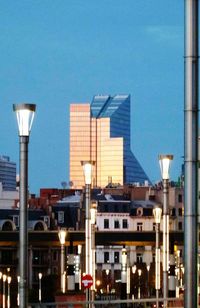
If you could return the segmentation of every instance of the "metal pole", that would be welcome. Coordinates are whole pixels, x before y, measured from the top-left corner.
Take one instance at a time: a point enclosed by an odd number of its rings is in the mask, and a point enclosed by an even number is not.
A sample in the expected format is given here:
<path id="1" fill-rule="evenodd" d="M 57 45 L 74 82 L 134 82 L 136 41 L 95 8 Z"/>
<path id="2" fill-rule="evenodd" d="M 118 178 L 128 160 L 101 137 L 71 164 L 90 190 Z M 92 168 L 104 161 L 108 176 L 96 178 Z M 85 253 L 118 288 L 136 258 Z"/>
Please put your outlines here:
<path id="1" fill-rule="evenodd" d="M 7 302 L 7 308 L 10 308 L 10 283 L 8 283 L 8 289 Z"/>
<path id="2" fill-rule="evenodd" d="M 28 308 L 28 236 L 27 223 L 28 215 L 27 211 L 28 201 L 28 148 L 29 136 L 20 136 L 20 188 L 19 192 L 20 206 L 20 219 L 19 240 L 20 256 L 19 260 L 20 278 L 20 283 L 19 281 L 20 288 L 19 293 L 20 291 L 20 308 Z"/>
<path id="3" fill-rule="evenodd" d="M 39 278 L 39 303 L 41 303 L 41 278 Z"/>
<path id="4" fill-rule="evenodd" d="M 64 285 L 65 285 L 64 281 L 65 277 L 64 273 L 65 269 L 65 255 L 64 244 L 61 244 L 61 290 L 63 294 L 65 290 L 64 289 Z"/>
<path id="5" fill-rule="evenodd" d="M 91 244 L 91 231 L 90 212 L 90 201 L 91 185 L 89 184 L 85 184 L 85 195 L 86 193 L 85 200 L 86 204 L 85 205 L 85 211 L 86 209 L 85 215 L 86 213 L 85 220 L 85 242 L 86 248 L 85 246 L 86 252 L 85 250 L 86 260 L 86 274 L 93 274 L 91 273 L 90 272 L 90 262 Z M 86 301 L 89 302 L 90 300 L 90 288 L 86 289 Z M 90 307 L 90 304 L 87 304 L 87 307 Z"/>
<path id="6" fill-rule="evenodd" d="M 185 199 L 184 220 L 184 245 L 185 279 L 185 285 L 184 308 L 194 308 L 198 306 L 198 297 L 197 288 L 198 284 L 197 279 L 197 264 L 198 242 L 197 232 L 198 232 L 197 218 L 198 212 L 198 181 L 197 177 L 198 173 L 198 0 L 185 0 L 185 98 L 184 139 L 185 143 L 184 154 L 185 181 L 184 190 Z"/>
<path id="7" fill-rule="evenodd" d="M 163 290 L 164 306 L 165 308 L 167 307 L 168 289 L 168 272 L 169 252 L 169 223 L 168 204 L 168 179 L 163 179 Z"/>
<path id="8" fill-rule="evenodd" d="M 3 280 L 3 308 L 7 307 L 6 306 L 6 287 L 5 286 L 6 280 Z"/>
<path id="9" fill-rule="evenodd" d="M 160 282 L 160 242 L 159 238 L 160 224 L 158 223 L 156 223 L 156 266 L 155 270 L 156 282 L 156 308 L 160 307 L 159 306 L 159 298 Z"/>

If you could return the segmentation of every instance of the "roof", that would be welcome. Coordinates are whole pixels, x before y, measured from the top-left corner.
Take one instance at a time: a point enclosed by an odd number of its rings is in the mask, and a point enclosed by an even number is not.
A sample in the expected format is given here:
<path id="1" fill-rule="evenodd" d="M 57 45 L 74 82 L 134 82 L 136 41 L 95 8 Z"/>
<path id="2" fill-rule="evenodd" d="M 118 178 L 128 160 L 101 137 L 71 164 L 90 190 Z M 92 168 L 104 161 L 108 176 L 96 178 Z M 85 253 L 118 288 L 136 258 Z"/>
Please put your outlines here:
<path id="1" fill-rule="evenodd" d="M 118 108 L 122 105 L 124 101 L 130 97 L 130 95 L 126 95 L 128 94 L 124 95 L 116 95 L 112 97 L 113 96 L 107 95 L 98 95 L 94 96 L 91 105 L 91 113 L 92 117 L 99 118 L 107 118 L 112 116 Z"/>

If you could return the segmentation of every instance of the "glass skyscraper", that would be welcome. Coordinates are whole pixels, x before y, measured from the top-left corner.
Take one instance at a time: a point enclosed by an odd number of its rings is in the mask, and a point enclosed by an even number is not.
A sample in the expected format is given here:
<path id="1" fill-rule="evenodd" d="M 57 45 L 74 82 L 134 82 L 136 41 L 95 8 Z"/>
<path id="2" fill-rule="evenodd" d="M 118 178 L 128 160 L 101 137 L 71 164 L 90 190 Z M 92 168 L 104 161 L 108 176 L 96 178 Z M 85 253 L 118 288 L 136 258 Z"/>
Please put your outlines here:
<path id="1" fill-rule="evenodd" d="M 95 95 L 91 104 L 70 104 L 70 179 L 73 183 L 73 186 L 79 188 L 84 186 L 84 181 L 82 168 L 80 162 L 83 160 L 91 160 L 95 162 L 93 173 L 93 186 L 98 187 L 104 187 L 110 183 L 118 183 L 122 185 L 125 183 L 137 183 L 144 184 L 145 181 L 150 181 L 131 150 L 130 143 L 130 95 L 117 95 L 113 97 L 106 95 Z"/>
<path id="2" fill-rule="evenodd" d="M 12 162 L 11 162 L 9 157 L 2 155 L 4 156 L 0 156 L 0 181 L 2 184 L 3 190 L 8 191 L 15 191 L 16 189 L 16 163 Z"/>

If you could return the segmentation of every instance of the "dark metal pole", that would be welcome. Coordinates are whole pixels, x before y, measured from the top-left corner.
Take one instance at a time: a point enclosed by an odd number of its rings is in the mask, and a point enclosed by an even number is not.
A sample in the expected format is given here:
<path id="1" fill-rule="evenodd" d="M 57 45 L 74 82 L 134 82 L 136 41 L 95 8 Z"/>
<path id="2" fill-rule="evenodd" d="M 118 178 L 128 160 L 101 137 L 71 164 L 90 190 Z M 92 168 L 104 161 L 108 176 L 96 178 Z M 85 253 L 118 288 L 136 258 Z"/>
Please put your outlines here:
<path id="1" fill-rule="evenodd" d="M 156 308 L 160 307 L 159 306 L 159 298 L 160 282 L 160 233 L 160 223 L 156 223 L 156 267 L 155 271 L 156 277 Z"/>
<path id="2" fill-rule="evenodd" d="M 164 306 L 165 308 L 167 307 L 168 289 L 168 271 L 169 251 L 169 220 L 168 201 L 168 179 L 163 179 L 163 290 Z"/>
<path id="3" fill-rule="evenodd" d="M 198 212 L 198 181 L 197 177 L 198 171 L 198 0 L 185 0 L 185 102 L 184 137 L 185 145 L 184 152 L 185 184 L 184 192 L 185 196 L 184 225 L 184 245 L 185 279 L 185 285 L 184 308 L 194 308 L 198 306 L 197 281 L 197 264 L 198 242 L 197 232 L 198 232 L 197 218 Z"/>
<path id="4" fill-rule="evenodd" d="M 20 188 L 19 192 L 20 206 L 20 223 L 19 238 L 20 256 L 19 260 L 20 278 L 19 286 L 20 296 L 20 308 L 28 308 L 28 233 L 27 226 L 28 214 L 27 210 L 28 204 L 28 148 L 29 136 L 20 136 Z"/>
<path id="5" fill-rule="evenodd" d="M 85 211 L 86 215 L 85 220 L 85 242 L 86 248 L 85 246 L 86 262 L 86 274 L 91 274 L 90 271 L 90 263 L 91 257 L 90 259 L 91 247 L 91 235 L 90 214 L 91 192 L 91 184 L 85 184 L 85 195 L 86 193 L 85 200 L 86 204 L 85 205 Z M 89 302 L 90 300 L 90 290 L 88 287 L 86 290 L 86 301 Z M 87 306 L 88 308 L 91 306 L 88 302 Z"/>

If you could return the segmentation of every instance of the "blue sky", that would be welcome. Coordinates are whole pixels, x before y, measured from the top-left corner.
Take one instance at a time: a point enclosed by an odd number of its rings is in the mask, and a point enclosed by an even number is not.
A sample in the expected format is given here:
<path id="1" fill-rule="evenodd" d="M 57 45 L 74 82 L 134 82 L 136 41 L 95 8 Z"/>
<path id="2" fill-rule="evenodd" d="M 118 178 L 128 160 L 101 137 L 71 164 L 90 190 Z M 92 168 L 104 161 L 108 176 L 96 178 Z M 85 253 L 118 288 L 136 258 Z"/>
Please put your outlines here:
<path id="1" fill-rule="evenodd" d="M 12 109 L 12 103 L 28 102 L 37 104 L 37 111 L 31 134 L 29 148 L 29 185 L 31 192 L 38 193 L 40 187 L 61 187 L 61 181 L 68 181 L 69 149 L 69 104 L 73 102 L 90 102 L 94 94 L 131 94 L 132 150 L 153 182 L 160 180 L 160 172 L 158 162 L 158 154 L 163 153 L 174 154 L 174 160 L 171 169 L 171 179 L 176 180 L 180 173 L 183 153 L 183 119 L 184 97 L 183 93 L 184 51 L 184 1 L 178 0 L 55 0 L 4 1 L 0 0 L 0 9 L 0 125 L 1 155 L 7 155 L 18 164 L 19 158 L 19 150 L 16 119 Z"/>

